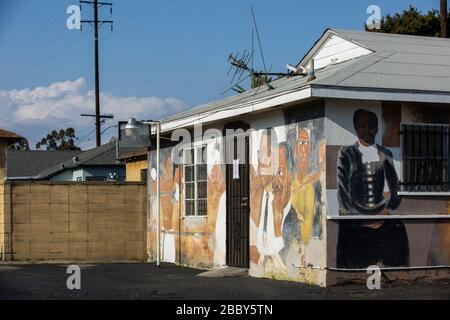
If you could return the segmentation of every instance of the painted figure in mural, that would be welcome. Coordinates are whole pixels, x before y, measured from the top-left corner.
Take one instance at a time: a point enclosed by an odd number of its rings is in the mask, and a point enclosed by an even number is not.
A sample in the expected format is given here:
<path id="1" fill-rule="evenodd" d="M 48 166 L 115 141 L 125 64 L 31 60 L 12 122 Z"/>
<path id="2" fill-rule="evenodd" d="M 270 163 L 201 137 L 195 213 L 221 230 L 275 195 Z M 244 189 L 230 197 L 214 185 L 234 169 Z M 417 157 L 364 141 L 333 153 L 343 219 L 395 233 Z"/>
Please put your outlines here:
<path id="1" fill-rule="evenodd" d="M 162 261 L 176 263 L 176 248 L 175 225 L 175 221 L 177 220 L 179 213 L 179 168 L 173 164 L 171 157 L 169 156 L 166 160 L 163 169 L 162 167 L 161 187 L 161 214 L 163 219 L 162 240 L 161 247 L 162 245 Z"/>
<path id="2" fill-rule="evenodd" d="M 279 206 L 281 200 L 279 199 L 280 193 L 279 184 L 275 181 L 275 177 L 280 171 L 276 168 L 275 160 L 279 159 L 273 155 L 278 155 L 279 150 L 278 141 L 275 131 L 270 127 L 262 133 L 258 155 L 258 172 L 254 179 L 256 185 L 252 186 L 259 188 L 259 203 L 256 204 L 259 213 L 259 217 L 257 225 L 257 237 L 256 246 L 259 255 L 258 264 L 267 269 L 277 269 L 285 267 L 279 255 L 280 251 L 284 246 L 281 234 L 281 225 L 282 213 Z"/>
<path id="3" fill-rule="evenodd" d="M 226 201 L 226 185 L 224 172 L 222 164 L 221 145 L 217 140 L 216 142 L 208 147 L 208 210 L 208 218 L 209 232 L 214 235 L 214 241 L 210 244 L 215 266 L 224 266 L 226 263 Z"/>
<path id="4" fill-rule="evenodd" d="M 359 109 L 354 114 L 353 122 L 357 137 L 357 142 L 352 145 L 342 147 L 338 154 L 337 173 L 339 209 L 340 215 L 369 215 L 388 214 L 398 208 L 401 200 L 397 193 L 398 191 L 399 180 L 395 170 L 392 153 L 387 149 L 375 143 L 375 139 L 378 132 L 378 118 L 376 114 L 367 110 Z M 339 231 L 337 265 L 343 268 L 363 268 L 377 264 L 388 266 L 404 266 L 409 264 L 409 250 L 406 230 L 402 222 L 365 221 L 361 223 L 341 223 Z M 389 198 L 385 197 L 384 192 L 385 182 L 390 190 Z"/>
<path id="5" fill-rule="evenodd" d="M 296 133 L 297 140 L 295 145 L 296 175 L 291 183 L 290 200 L 290 208 L 283 222 L 283 235 L 285 246 L 282 253 L 284 260 L 287 260 L 287 254 L 289 253 L 291 246 L 298 246 L 301 252 L 312 237 L 314 219 L 316 211 L 316 200 L 321 200 L 316 198 L 315 184 L 320 182 L 320 171 L 310 173 L 311 142 L 310 131 L 306 128 L 302 128 L 297 126 Z"/>

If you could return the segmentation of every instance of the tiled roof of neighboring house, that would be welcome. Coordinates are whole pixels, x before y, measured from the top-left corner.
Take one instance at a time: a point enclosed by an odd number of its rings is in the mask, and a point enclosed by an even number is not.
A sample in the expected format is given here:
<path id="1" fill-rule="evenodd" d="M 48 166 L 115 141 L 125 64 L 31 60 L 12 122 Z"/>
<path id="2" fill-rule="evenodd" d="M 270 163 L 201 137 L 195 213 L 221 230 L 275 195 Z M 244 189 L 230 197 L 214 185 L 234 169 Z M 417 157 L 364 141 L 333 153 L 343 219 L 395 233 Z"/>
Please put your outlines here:
<path id="1" fill-rule="evenodd" d="M 36 177 L 36 179 L 46 179 L 56 175 L 65 170 L 85 166 L 110 166 L 123 165 L 116 163 L 116 148 L 115 144 L 109 144 L 109 143 L 99 147 L 84 151 L 78 154 L 75 162 L 73 158 L 53 166 L 39 173 Z"/>
<path id="2" fill-rule="evenodd" d="M 139 147 L 141 148 L 128 148 L 125 150 L 120 151 L 119 160 L 128 160 L 134 158 L 146 158 L 148 153 L 148 148 L 144 147 Z"/>
<path id="3" fill-rule="evenodd" d="M 71 159 L 82 151 L 27 151 L 7 150 L 7 174 L 9 178 L 28 178 L 36 176 L 41 172 L 55 165 Z"/>
<path id="4" fill-rule="evenodd" d="M 316 70 L 316 79 L 308 82 L 307 77 L 299 76 L 284 77 L 270 83 L 272 88 L 264 86 L 218 101 L 196 107 L 186 112 L 169 117 L 160 121 L 164 124 L 190 117 L 194 117 L 196 122 L 201 122 L 204 115 L 211 114 L 220 110 L 230 111 L 229 116 L 233 116 L 232 108 L 239 108 L 272 99 L 307 88 L 333 88 L 390 92 L 421 93 L 425 92 L 443 96 L 450 101 L 450 39 L 354 31 L 331 29 L 327 29 L 301 61 L 299 65 L 305 66 L 332 36 L 336 36 L 345 41 L 349 41 L 362 50 L 368 51 L 369 54 L 357 57 Z M 320 98 L 319 93 L 313 97 Z M 187 126 L 180 123 L 179 127 Z"/>
<path id="5" fill-rule="evenodd" d="M 23 139 L 23 137 L 13 132 L 8 131 L 0 128 L 0 139 L 6 139 L 12 142 L 15 141 L 17 141 Z"/>

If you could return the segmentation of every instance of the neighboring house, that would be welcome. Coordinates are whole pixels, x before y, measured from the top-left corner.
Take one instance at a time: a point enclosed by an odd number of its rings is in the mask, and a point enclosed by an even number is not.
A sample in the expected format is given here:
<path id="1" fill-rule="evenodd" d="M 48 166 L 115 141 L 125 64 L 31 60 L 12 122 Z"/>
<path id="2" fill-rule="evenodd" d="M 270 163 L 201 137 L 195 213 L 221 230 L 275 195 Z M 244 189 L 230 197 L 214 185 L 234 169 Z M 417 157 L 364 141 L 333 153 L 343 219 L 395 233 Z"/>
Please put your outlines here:
<path id="1" fill-rule="evenodd" d="M 129 150 L 120 152 L 123 153 L 119 157 L 118 161 L 124 161 L 126 165 L 126 182 L 132 182 L 147 181 L 147 174 L 148 162 L 147 160 L 148 148 L 145 147 L 141 148 L 128 148 Z"/>
<path id="2" fill-rule="evenodd" d="M 116 160 L 116 148 L 115 144 L 107 144 L 85 151 L 13 151 L 9 150 L 7 154 L 8 180 L 41 180 L 64 181 L 121 181 L 125 180 L 125 165 Z"/>
<path id="3" fill-rule="evenodd" d="M 9 146 L 23 139 L 24 138 L 17 134 L 0 128 L 0 182 L 4 180 L 6 177 L 6 153 L 8 146 Z"/>
<path id="4" fill-rule="evenodd" d="M 387 272 L 397 269 L 396 277 L 409 277 L 408 270 L 439 270 L 447 275 L 450 262 L 450 203 L 449 163 L 450 81 L 450 40 L 446 39 L 328 29 L 301 60 L 298 66 L 309 67 L 314 58 L 315 78 L 293 74 L 256 89 L 161 120 L 162 135 L 168 139 L 176 129 L 186 129 L 182 133 L 192 132 L 193 125 L 202 125 L 203 135 L 194 141 L 176 147 L 163 145 L 161 152 L 161 252 L 163 261 L 208 268 L 235 266 L 247 268 L 252 276 L 295 280 L 324 286 L 346 278 L 356 272 L 367 278 L 366 267 L 379 264 Z M 155 175 L 149 175 L 149 205 L 151 209 L 148 224 L 149 253 L 152 260 L 156 257 L 156 200 Z M 156 153 L 153 146 L 149 161 L 153 172 L 156 164 Z M 221 135 L 231 129 L 233 139 L 227 144 Z M 423 271 L 421 275 L 438 275 L 437 271 L 433 274 Z M 243 150 L 237 156 L 233 150 Z"/>
<path id="5" fill-rule="evenodd" d="M 53 151 L 31 150 L 26 151 L 18 150 L 7 150 L 7 158 L 8 180 L 33 180 L 42 172 L 50 168 L 61 164 L 72 159 L 82 152 L 80 151 Z"/>

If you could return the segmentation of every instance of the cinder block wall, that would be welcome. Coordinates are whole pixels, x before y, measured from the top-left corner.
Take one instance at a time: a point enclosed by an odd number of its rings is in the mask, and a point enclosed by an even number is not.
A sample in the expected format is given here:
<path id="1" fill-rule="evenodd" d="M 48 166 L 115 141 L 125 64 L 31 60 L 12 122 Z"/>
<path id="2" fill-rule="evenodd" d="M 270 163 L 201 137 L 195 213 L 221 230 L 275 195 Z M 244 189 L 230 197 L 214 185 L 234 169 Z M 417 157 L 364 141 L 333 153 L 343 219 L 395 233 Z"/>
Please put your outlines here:
<path id="1" fill-rule="evenodd" d="M 10 201 L 5 201 L 0 210 L 0 232 L 0 244 L 3 244 L 3 259 L 21 261 L 57 260 L 84 261 L 143 261 L 147 260 L 146 247 L 146 188 L 144 184 L 136 183 L 59 183 L 37 182 L 6 183 L 0 190 L 11 191 L 1 198 L 10 198 Z"/>

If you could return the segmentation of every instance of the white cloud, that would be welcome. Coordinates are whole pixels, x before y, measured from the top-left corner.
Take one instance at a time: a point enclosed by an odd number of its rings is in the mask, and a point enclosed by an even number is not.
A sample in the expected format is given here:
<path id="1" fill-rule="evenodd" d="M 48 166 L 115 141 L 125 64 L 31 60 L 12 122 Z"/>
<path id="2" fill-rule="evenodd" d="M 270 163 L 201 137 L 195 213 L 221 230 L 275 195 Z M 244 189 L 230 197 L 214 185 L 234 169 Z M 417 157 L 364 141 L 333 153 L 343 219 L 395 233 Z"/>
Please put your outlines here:
<path id="1" fill-rule="evenodd" d="M 95 97 L 94 91 L 87 91 L 84 77 L 74 81 L 57 82 L 45 87 L 40 87 L 33 89 L 12 90 L 10 91 L 0 90 L 0 127 L 16 131 L 29 139 L 32 146 L 42 137 L 52 130 L 70 127 L 74 127 L 79 138 L 94 130 L 93 120 L 79 116 L 84 113 L 93 114 Z M 101 94 L 101 105 L 102 113 L 115 115 L 114 122 L 109 123 L 104 126 L 114 125 L 119 120 L 127 120 L 130 116 L 139 119 L 157 119 L 186 110 L 188 108 L 183 101 L 172 97 L 165 98 L 151 97 L 124 97 L 116 96 L 111 93 L 105 92 Z M 93 147 L 93 134 L 88 141 L 82 144 L 82 148 Z M 106 141 L 115 134 L 114 130 L 110 130 L 102 139 Z"/>

